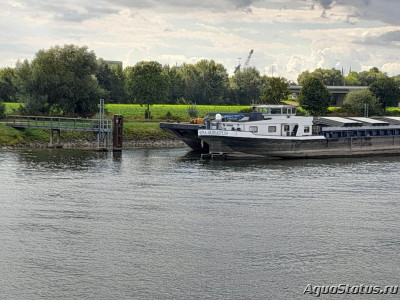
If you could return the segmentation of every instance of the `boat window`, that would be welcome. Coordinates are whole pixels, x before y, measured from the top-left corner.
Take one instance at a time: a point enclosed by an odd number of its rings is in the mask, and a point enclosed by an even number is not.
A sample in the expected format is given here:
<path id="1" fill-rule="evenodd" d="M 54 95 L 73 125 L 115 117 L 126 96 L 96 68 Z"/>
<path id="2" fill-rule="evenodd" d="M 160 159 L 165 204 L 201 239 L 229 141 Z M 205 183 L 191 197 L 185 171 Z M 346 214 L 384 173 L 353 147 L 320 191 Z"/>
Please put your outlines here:
<path id="1" fill-rule="evenodd" d="M 288 114 L 288 109 L 287 108 L 283 108 L 283 114 Z"/>
<path id="2" fill-rule="evenodd" d="M 282 114 L 282 113 L 281 109 L 271 109 L 271 114 Z"/>
<path id="3" fill-rule="evenodd" d="M 255 133 L 259 132 L 258 131 L 258 126 L 249 126 L 249 131 Z"/>
<path id="4" fill-rule="evenodd" d="M 290 126 L 288 125 L 284 125 L 284 131 L 286 132 L 290 131 Z"/>
<path id="5" fill-rule="evenodd" d="M 268 132 L 271 133 L 273 133 L 277 131 L 277 127 L 275 126 L 269 126 L 268 128 Z"/>
<path id="6" fill-rule="evenodd" d="M 304 133 L 309 133 L 310 132 L 310 128 L 311 127 L 307 126 L 305 127 L 304 128 Z"/>

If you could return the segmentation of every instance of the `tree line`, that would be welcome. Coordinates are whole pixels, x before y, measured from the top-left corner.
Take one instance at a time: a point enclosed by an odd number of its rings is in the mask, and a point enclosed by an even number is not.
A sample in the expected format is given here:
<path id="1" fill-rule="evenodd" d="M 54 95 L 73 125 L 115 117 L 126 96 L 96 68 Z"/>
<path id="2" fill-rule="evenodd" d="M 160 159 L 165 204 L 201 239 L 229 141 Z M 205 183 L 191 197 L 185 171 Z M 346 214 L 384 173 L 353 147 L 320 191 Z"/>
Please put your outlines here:
<path id="1" fill-rule="evenodd" d="M 21 113 L 38 114 L 55 114 L 87 116 L 97 113 L 97 106 L 100 98 L 105 99 L 106 103 L 135 103 L 149 106 L 153 104 L 194 104 L 247 105 L 254 103 L 276 104 L 289 98 L 289 84 L 296 84 L 281 77 L 267 77 L 254 68 L 249 68 L 230 76 L 223 65 L 212 60 L 202 60 L 195 64 L 186 64 L 175 66 L 162 65 L 155 61 L 141 62 L 123 69 L 121 65 L 110 65 L 102 59 L 98 59 L 93 51 L 89 51 L 87 47 L 81 47 L 74 45 L 66 45 L 38 51 L 31 62 L 27 61 L 18 62 L 15 68 L 0 69 L 0 100 L 11 102 L 20 102 L 25 104 L 21 109 Z M 374 68 L 369 71 L 351 72 L 346 77 L 338 70 L 317 69 L 313 72 L 305 71 L 298 76 L 298 84 L 303 85 L 313 77 L 325 85 L 371 85 L 379 80 L 390 81 L 389 87 L 394 83 L 398 88 L 400 76 L 390 77 Z M 394 99 L 385 106 L 394 103 Z M 146 117 L 150 116 L 147 108 Z"/>
<path id="2" fill-rule="evenodd" d="M 302 87 L 299 97 L 299 104 L 308 111 L 311 115 L 323 115 L 327 113 L 327 110 L 332 100 L 332 95 L 327 89 L 326 85 L 340 85 L 339 82 L 347 83 L 353 80 L 353 86 L 365 86 L 367 89 L 354 90 L 349 92 L 345 97 L 343 106 L 339 112 L 349 115 L 363 115 L 366 104 L 368 107 L 369 115 L 382 115 L 387 107 L 397 107 L 400 101 L 400 75 L 391 77 L 374 67 L 368 71 L 356 72 L 350 72 L 348 76 L 344 77 L 340 71 L 333 69 L 327 70 L 321 69 L 317 69 L 313 72 L 305 71 L 299 75 L 298 80 Z"/>

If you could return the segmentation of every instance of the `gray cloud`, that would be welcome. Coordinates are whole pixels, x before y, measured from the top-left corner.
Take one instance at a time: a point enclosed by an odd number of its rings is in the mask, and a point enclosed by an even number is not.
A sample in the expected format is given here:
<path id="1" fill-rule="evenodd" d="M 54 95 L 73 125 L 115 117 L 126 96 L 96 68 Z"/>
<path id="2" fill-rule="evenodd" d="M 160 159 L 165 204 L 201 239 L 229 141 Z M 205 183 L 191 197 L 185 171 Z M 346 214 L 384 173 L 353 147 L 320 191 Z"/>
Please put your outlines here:
<path id="1" fill-rule="evenodd" d="M 176 12 L 188 10 L 199 9 L 214 11 L 226 11 L 238 9 L 248 9 L 250 5 L 263 0 L 204 0 L 200 1 L 196 0 L 143 0 L 139 1 L 123 0 L 115 0 L 112 2 L 105 0 L 88 0 L 82 3 L 78 0 L 66 1 L 57 0 L 53 1 L 45 0 L 25 0 L 26 6 L 33 15 L 35 11 L 48 13 L 56 19 L 71 22 L 81 22 L 88 19 L 96 18 L 100 18 L 110 14 L 114 14 L 123 8 L 138 9 L 148 9 L 162 11 L 176 11 Z"/>
<path id="2" fill-rule="evenodd" d="M 117 13 L 119 9 L 110 5 L 106 2 L 100 2 L 88 1 L 84 4 L 77 1 L 58 1 L 36 0 L 25 0 L 24 3 L 26 12 L 32 14 L 30 15 L 36 16 L 40 13 L 44 13 L 53 17 L 54 19 L 72 22 L 81 22 L 88 19 L 94 18 L 98 18 L 110 14 Z M 20 7 L 19 10 L 23 10 Z"/>
<path id="3" fill-rule="evenodd" d="M 383 34 L 377 37 L 367 37 L 357 42 L 360 44 L 369 45 L 390 46 L 391 46 L 400 42 L 400 30 L 394 30 L 396 31 L 391 31 Z"/>
<path id="4" fill-rule="evenodd" d="M 81 22 L 88 19 L 104 17 L 108 15 L 118 13 L 122 8 L 139 9 L 148 9 L 161 12 L 190 12 L 197 9 L 222 12 L 236 10 L 238 9 L 251 12 L 250 6 L 267 6 L 274 3 L 276 6 L 278 0 L 201 0 L 143 0 L 139 1 L 125 0 L 116 0 L 112 1 L 104 0 L 88 0 L 84 1 L 76 0 L 63 1 L 59 0 L 23 0 L 30 14 L 34 15 L 38 12 L 48 13 L 56 19 L 71 22 Z M 399 10 L 400 12 L 400 0 L 311 0 L 314 3 L 320 5 L 328 12 L 322 16 L 330 17 L 328 11 L 332 8 L 336 6 L 352 7 L 351 14 L 349 8 L 348 23 L 354 23 L 354 18 L 369 20 L 377 20 L 389 24 L 400 25 Z M 286 4 L 290 4 L 292 0 L 279 0 L 283 7 Z M 310 0 L 303 0 L 305 2 L 310 3 Z"/>
<path id="5" fill-rule="evenodd" d="M 323 7 L 326 9 L 330 8 L 333 1 L 334 0 L 318 0 L 315 2 L 317 2 Z"/>
<path id="6" fill-rule="evenodd" d="M 400 12 L 400 1 L 398 0 L 352 0 L 313 0 L 313 2 L 318 4 L 322 6 L 326 10 L 330 9 L 335 6 L 343 6 L 352 7 L 356 9 L 356 14 L 349 14 L 349 18 L 355 17 L 366 20 L 373 20 L 380 21 L 387 24 L 400 25 L 399 10 Z"/>
<path id="7" fill-rule="evenodd" d="M 355 16 L 367 20 L 377 20 L 387 24 L 400 25 L 399 10 L 400 12 L 400 1 L 396 0 L 388 0 L 384 1 L 376 0 L 371 0 L 369 1 L 361 1 L 364 3 L 358 7 L 357 12 Z"/>
<path id="8" fill-rule="evenodd" d="M 219 1 L 211 0 L 204 0 L 200 1 L 196 0 L 148 0 L 140 1 L 120 0 L 116 0 L 112 3 L 117 4 L 125 7 L 134 8 L 175 8 L 184 9 L 186 8 L 191 9 L 196 8 L 214 10 L 230 10 L 235 9 L 246 8 L 253 4 L 257 2 L 263 2 L 263 0 L 217 0 Z"/>

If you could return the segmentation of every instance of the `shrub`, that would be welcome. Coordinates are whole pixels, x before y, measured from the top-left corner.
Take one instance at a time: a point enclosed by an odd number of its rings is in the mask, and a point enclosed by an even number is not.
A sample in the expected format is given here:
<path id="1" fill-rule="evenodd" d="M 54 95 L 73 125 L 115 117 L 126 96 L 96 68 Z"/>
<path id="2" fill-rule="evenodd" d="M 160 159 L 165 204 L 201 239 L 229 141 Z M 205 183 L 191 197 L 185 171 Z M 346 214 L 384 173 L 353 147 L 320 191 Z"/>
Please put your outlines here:
<path id="1" fill-rule="evenodd" d="M 192 118 L 197 118 L 199 114 L 198 110 L 196 105 L 190 105 L 188 108 L 188 115 Z"/>
<path id="2" fill-rule="evenodd" d="M 395 107 L 391 107 L 393 108 L 387 108 L 385 112 L 385 115 L 392 116 L 400 116 L 400 109 Z"/>
<path id="3" fill-rule="evenodd" d="M 171 112 L 169 111 L 168 111 L 165 116 L 165 119 L 173 119 L 173 116 Z"/>
<path id="4" fill-rule="evenodd" d="M 0 100 L 0 119 L 3 119 L 5 116 L 5 107 L 4 103 Z"/>
<path id="5" fill-rule="evenodd" d="M 382 115 L 382 108 L 380 103 L 378 99 L 374 95 L 371 91 L 367 90 L 355 90 L 357 91 L 352 91 L 347 94 L 344 101 L 343 110 L 354 116 L 364 116 L 365 104 L 368 104 L 368 109 L 369 115 Z"/>

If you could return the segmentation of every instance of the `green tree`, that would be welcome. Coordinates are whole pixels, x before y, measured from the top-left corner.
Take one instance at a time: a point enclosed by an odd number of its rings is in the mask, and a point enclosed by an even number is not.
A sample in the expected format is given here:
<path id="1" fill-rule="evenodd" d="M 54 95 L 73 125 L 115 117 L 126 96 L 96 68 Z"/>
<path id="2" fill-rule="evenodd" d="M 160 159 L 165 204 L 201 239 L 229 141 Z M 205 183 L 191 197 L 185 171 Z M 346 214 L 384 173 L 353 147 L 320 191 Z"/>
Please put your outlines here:
<path id="1" fill-rule="evenodd" d="M 306 71 L 302 72 L 298 77 L 298 83 L 299 85 L 303 85 L 305 81 L 311 77 L 315 77 L 321 80 L 325 85 L 330 86 L 338 86 L 343 85 L 344 81 L 344 79 L 340 71 L 333 68 L 331 69 L 324 69 L 318 68 L 312 72 Z"/>
<path id="2" fill-rule="evenodd" d="M 393 106 L 397 107 L 399 100 L 400 96 L 400 92 L 398 86 L 393 78 L 385 76 L 379 78 L 369 86 L 369 90 L 379 99 L 382 104 L 383 108 Z"/>
<path id="3" fill-rule="evenodd" d="M 16 66 L 16 72 L 14 80 L 14 84 L 17 89 L 17 100 L 22 103 L 26 103 L 24 107 L 20 106 L 20 110 L 23 109 L 23 112 L 27 112 L 31 114 L 41 113 L 45 114 L 50 112 L 51 107 L 47 100 L 47 97 L 42 95 L 36 90 L 35 85 L 37 84 L 37 80 L 34 80 L 33 74 L 33 70 L 32 66 L 27 59 L 22 62 L 18 62 Z"/>
<path id="4" fill-rule="evenodd" d="M 364 116 L 365 105 L 368 105 L 368 109 L 369 115 L 381 115 L 382 111 L 381 105 L 379 101 L 371 91 L 367 90 L 356 90 L 348 93 L 345 98 L 344 102 L 343 109 L 350 114 L 356 116 Z"/>
<path id="5" fill-rule="evenodd" d="M 359 86 L 361 85 L 359 80 L 358 77 L 358 73 L 353 71 L 354 72 L 350 72 L 345 78 L 345 81 L 347 86 Z"/>
<path id="6" fill-rule="evenodd" d="M 332 96 L 325 86 L 321 80 L 315 77 L 310 77 L 303 83 L 302 88 L 299 95 L 299 102 L 301 107 L 305 109 L 314 115 L 325 115 L 330 104 L 332 100 Z"/>
<path id="7" fill-rule="evenodd" d="M 107 102 L 114 103 L 121 103 L 125 102 L 126 98 L 124 87 L 124 74 L 121 65 L 117 64 L 113 66 L 109 66 L 105 60 L 101 59 L 97 59 L 98 66 L 95 74 L 100 86 L 106 91 L 104 98 Z"/>
<path id="8" fill-rule="evenodd" d="M 178 68 L 176 67 L 171 67 L 167 65 L 163 67 L 163 72 L 166 77 L 167 81 L 167 99 L 166 103 L 171 104 L 176 104 L 180 102 L 183 98 L 184 96 L 185 84 L 181 74 Z"/>
<path id="9" fill-rule="evenodd" d="M 305 81 L 313 76 L 310 72 L 311 71 L 305 70 L 307 71 L 304 71 L 298 75 L 297 81 L 298 85 L 303 85 Z"/>
<path id="10" fill-rule="evenodd" d="M 261 101 L 262 103 L 267 104 L 278 104 L 282 101 L 287 99 L 290 94 L 289 85 L 288 81 L 284 78 L 280 77 L 272 77 L 268 79 L 268 83 L 266 87 L 262 90 Z"/>
<path id="11" fill-rule="evenodd" d="M 15 69 L 13 68 L 3 68 L 5 69 L 0 69 L 0 100 L 2 100 L 6 102 L 13 102 L 16 100 L 16 96 L 17 90 L 14 84 L 15 73 Z"/>
<path id="12" fill-rule="evenodd" d="M 5 116 L 5 107 L 4 103 L 0 100 L 0 119 L 3 119 Z"/>
<path id="13" fill-rule="evenodd" d="M 200 60 L 196 65 L 185 64 L 181 67 L 180 71 L 185 84 L 185 97 L 189 102 L 199 104 L 226 104 L 227 100 L 226 98 L 228 94 L 229 81 L 227 72 L 223 65 L 215 62 L 216 61 Z"/>
<path id="14" fill-rule="evenodd" d="M 387 75 L 386 74 L 381 72 L 378 68 L 374 67 L 367 71 L 363 71 L 358 73 L 357 78 L 358 76 L 358 81 L 360 86 L 368 86 L 375 82 L 378 79 L 383 77 L 387 77 Z"/>
<path id="15" fill-rule="evenodd" d="M 395 81 L 399 88 L 400 88 L 400 74 L 392 77 L 394 81 Z"/>
<path id="16" fill-rule="evenodd" d="M 104 91 L 98 84 L 97 80 L 94 75 L 97 67 L 96 57 L 94 52 L 89 52 L 87 47 L 80 47 L 73 45 L 66 45 L 62 47 L 56 46 L 48 50 L 40 50 L 31 63 L 26 61 L 17 66 L 16 78 L 15 82 L 18 89 L 18 94 L 19 100 L 26 103 L 26 110 L 30 113 L 35 113 L 39 112 L 44 113 L 54 112 L 66 115 L 73 115 L 88 116 L 94 114 L 97 110 L 99 100 L 104 95 Z"/>
<path id="17" fill-rule="evenodd" d="M 231 100 L 236 103 L 240 105 L 249 105 L 253 103 L 258 103 L 260 99 L 261 93 L 263 86 L 263 81 L 259 71 L 255 68 L 248 68 L 240 72 L 236 72 L 235 75 L 230 78 L 230 88 L 232 92 Z"/>
<path id="18" fill-rule="evenodd" d="M 124 88 L 125 84 L 125 79 L 123 70 L 122 65 L 118 64 L 110 67 L 113 75 L 112 75 L 111 79 L 110 94 L 110 99 L 117 103 L 126 103 L 127 101 L 127 95 Z"/>
<path id="19" fill-rule="evenodd" d="M 150 118 L 150 105 L 160 103 L 165 103 L 166 101 L 168 84 L 167 78 L 162 68 L 162 65 L 155 61 L 145 62 L 144 61 L 138 63 L 134 66 L 125 69 L 125 85 L 126 91 L 132 102 L 147 106 L 146 107 L 145 118 Z"/>

